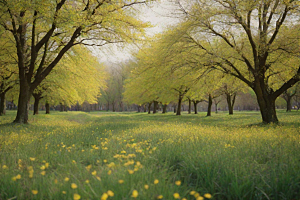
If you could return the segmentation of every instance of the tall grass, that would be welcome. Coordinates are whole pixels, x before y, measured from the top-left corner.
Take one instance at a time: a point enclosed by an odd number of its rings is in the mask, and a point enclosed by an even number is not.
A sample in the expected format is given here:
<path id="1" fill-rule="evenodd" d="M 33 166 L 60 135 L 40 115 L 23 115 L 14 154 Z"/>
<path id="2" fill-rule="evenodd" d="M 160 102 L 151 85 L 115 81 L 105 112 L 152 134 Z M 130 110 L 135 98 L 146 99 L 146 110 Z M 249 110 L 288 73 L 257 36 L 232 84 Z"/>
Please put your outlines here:
<path id="1" fill-rule="evenodd" d="M 93 112 L 89 113 L 77 112 L 60 113 L 56 112 L 50 115 L 42 114 L 32 117 L 29 125 L 13 125 L 9 123 L 13 120 L 15 112 L 8 112 L 7 116 L 1 117 L 0 128 L 0 199 L 139 199 L 198 199 L 209 198 L 211 193 L 213 199 L 300 199 L 300 193 L 300 115 L 296 112 L 289 113 L 279 112 L 280 125 L 260 125 L 260 115 L 256 112 L 240 112 L 230 116 L 225 113 L 218 114 L 207 118 L 202 112 L 198 115 L 189 115 L 185 113 L 181 116 L 175 116 L 171 113 L 167 114 L 148 115 L 143 113 L 105 113 Z"/>

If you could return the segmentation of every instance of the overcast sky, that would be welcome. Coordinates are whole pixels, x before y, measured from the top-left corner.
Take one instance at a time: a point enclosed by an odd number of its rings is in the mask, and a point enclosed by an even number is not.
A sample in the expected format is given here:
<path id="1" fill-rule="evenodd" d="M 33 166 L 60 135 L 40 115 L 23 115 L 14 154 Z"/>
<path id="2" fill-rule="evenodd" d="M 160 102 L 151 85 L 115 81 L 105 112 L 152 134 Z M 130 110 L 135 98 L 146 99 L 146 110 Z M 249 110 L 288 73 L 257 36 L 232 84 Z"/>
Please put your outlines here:
<path id="1" fill-rule="evenodd" d="M 141 10 L 140 19 L 146 22 L 150 22 L 154 27 L 147 29 L 147 34 L 151 36 L 163 31 L 167 26 L 175 24 L 178 22 L 178 19 L 174 18 L 174 12 L 176 12 L 176 8 L 177 6 L 173 3 L 172 3 L 167 0 L 161 0 L 161 2 L 153 4 L 149 6 L 144 6 Z M 102 48 L 94 52 L 94 54 L 99 58 L 100 62 L 110 62 L 115 63 L 124 61 L 129 59 L 130 57 L 130 53 L 128 49 L 129 48 L 126 48 L 122 50 L 121 49 L 111 45 L 109 46 L 104 47 L 106 48 L 100 47 Z"/>

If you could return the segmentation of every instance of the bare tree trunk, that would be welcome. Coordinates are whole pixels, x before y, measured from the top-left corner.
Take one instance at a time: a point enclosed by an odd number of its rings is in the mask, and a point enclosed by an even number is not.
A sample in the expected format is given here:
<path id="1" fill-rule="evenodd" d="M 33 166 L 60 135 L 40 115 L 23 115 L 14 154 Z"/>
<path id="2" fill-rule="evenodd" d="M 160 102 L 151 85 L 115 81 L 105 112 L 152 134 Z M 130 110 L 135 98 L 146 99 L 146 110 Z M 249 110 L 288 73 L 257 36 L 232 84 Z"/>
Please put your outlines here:
<path id="1" fill-rule="evenodd" d="M 6 113 L 6 93 L 4 92 L 0 94 L 0 102 L 1 100 L 0 109 L 0 116 L 7 114 Z"/>
<path id="2" fill-rule="evenodd" d="M 191 114 L 191 103 L 192 101 L 189 97 L 188 99 L 189 103 L 188 114 Z"/>
<path id="3" fill-rule="evenodd" d="M 212 98 L 210 94 L 209 95 L 208 105 L 207 116 L 211 116 L 212 100 Z"/>
<path id="4" fill-rule="evenodd" d="M 181 107 L 183 96 L 181 92 L 179 92 L 178 104 L 177 109 L 176 115 L 181 115 Z"/>
<path id="5" fill-rule="evenodd" d="M 167 104 L 163 104 L 163 109 L 162 113 L 165 113 L 163 114 L 167 113 Z"/>
<path id="6" fill-rule="evenodd" d="M 174 113 L 177 113 L 177 106 L 178 105 L 174 104 Z"/>
<path id="7" fill-rule="evenodd" d="M 197 107 L 198 101 L 193 101 L 194 105 L 194 110 L 195 114 L 199 114 L 198 113 Z"/>
<path id="8" fill-rule="evenodd" d="M 17 115 L 14 121 L 14 123 L 28 123 L 28 103 L 31 97 L 33 91 L 31 91 L 27 81 L 26 78 L 27 77 L 20 76 L 20 89 L 18 103 Z"/>
<path id="9" fill-rule="evenodd" d="M 140 107 L 138 104 L 138 112 L 140 112 L 141 105 Z"/>
<path id="10" fill-rule="evenodd" d="M 151 114 L 151 108 L 152 102 L 149 102 L 148 105 L 148 114 Z"/>
<path id="11" fill-rule="evenodd" d="M 157 111 L 158 101 L 154 101 L 153 112 L 153 114 L 157 113 Z"/>
<path id="12" fill-rule="evenodd" d="M 46 109 L 46 114 L 50 114 L 50 105 L 47 101 L 45 105 Z"/>
<path id="13" fill-rule="evenodd" d="M 234 93 L 232 97 L 229 93 L 224 93 L 226 94 L 226 98 L 229 112 L 229 115 L 233 115 L 233 110 L 236 97 L 236 93 Z"/>

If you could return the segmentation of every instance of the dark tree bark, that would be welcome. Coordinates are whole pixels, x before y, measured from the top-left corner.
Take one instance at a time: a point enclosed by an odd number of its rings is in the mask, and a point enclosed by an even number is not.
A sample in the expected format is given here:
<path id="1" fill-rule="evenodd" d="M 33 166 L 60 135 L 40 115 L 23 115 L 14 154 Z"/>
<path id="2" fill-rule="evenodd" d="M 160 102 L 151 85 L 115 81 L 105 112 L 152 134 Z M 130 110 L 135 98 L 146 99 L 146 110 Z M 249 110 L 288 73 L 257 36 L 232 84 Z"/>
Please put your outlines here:
<path id="1" fill-rule="evenodd" d="M 115 112 L 115 103 L 113 101 L 112 106 L 113 112 Z"/>
<path id="2" fill-rule="evenodd" d="M 167 113 L 167 104 L 163 104 L 163 109 L 162 113 L 164 114 Z"/>
<path id="3" fill-rule="evenodd" d="M 60 104 L 60 112 L 63 112 L 64 110 L 63 104 L 61 102 Z"/>
<path id="4" fill-rule="evenodd" d="M 212 97 L 209 93 L 208 107 L 207 114 L 207 116 L 211 116 L 211 111 L 213 101 L 212 103 Z"/>
<path id="5" fill-rule="evenodd" d="M 6 92 L 5 94 L 4 92 L 0 94 L 0 104 L 1 102 L 0 107 L 0 116 L 7 114 L 6 113 Z"/>
<path id="6" fill-rule="evenodd" d="M 39 103 L 42 98 L 43 98 L 41 93 L 33 93 L 34 101 L 35 99 L 34 104 L 34 110 L 33 115 L 39 114 Z"/>
<path id="7" fill-rule="evenodd" d="M 109 111 L 109 107 L 110 105 L 108 100 L 107 103 L 107 109 L 105 110 Z"/>
<path id="8" fill-rule="evenodd" d="M 194 109 L 194 113 L 197 114 L 198 114 L 197 105 L 199 102 L 194 100 L 193 99 Z"/>
<path id="9" fill-rule="evenodd" d="M 138 104 L 138 112 L 140 112 L 141 105 L 140 107 Z"/>
<path id="10" fill-rule="evenodd" d="M 45 105 L 46 109 L 46 114 L 50 114 L 50 105 L 47 101 Z"/>
<path id="11" fill-rule="evenodd" d="M 143 111 L 146 112 L 146 104 L 144 104 L 143 107 Z"/>
<path id="12" fill-rule="evenodd" d="M 178 105 L 174 104 L 174 113 L 177 113 L 177 106 Z"/>
<path id="13" fill-rule="evenodd" d="M 152 102 L 149 102 L 148 105 L 148 114 L 151 114 L 151 108 Z"/>
<path id="14" fill-rule="evenodd" d="M 225 92 L 227 93 L 225 93 L 228 106 L 229 114 L 229 115 L 233 115 L 233 110 L 236 97 L 236 93 L 234 93 L 231 95 L 232 94 Z"/>
<path id="15" fill-rule="evenodd" d="M 179 91 L 178 103 L 176 115 L 181 115 L 181 110 L 182 100 L 184 96 L 184 94 L 180 92 Z"/>
<path id="16" fill-rule="evenodd" d="M 287 103 L 287 107 L 286 112 L 291 112 L 292 106 L 292 98 L 296 95 L 296 91 L 291 92 L 287 90 L 288 91 L 285 91 L 282 95 L 283 98 L 286 102 Z"/>
<path id="17" fill-rule="evenodd" d="M 153 112 L 153 114 L 157 113 L 157 107 L 159 102 L 158 101 L 154 101 Z"/>
<path id="18" fill-rule="evenodd" d="M 191 114 L 191 103 L 192 101 L 189 97 L 188 99 L 189 103 L 188 114 Z"/>

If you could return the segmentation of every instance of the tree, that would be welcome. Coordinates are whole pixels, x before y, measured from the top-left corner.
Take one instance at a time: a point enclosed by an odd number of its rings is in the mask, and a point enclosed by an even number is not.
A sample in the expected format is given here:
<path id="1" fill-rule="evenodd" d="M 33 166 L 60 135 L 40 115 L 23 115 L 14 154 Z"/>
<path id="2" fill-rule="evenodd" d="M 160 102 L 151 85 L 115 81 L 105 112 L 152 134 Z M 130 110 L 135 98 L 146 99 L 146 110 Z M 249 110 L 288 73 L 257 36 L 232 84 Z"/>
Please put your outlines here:
<path id="1" fill-rule="evenodd" d="M 86 47 L 82 46 L 75 46 L 62 58 L 62 62 L 58 63 L 58 65 L 46 79 L 34 90 L 33 95 L 35 100 L 34 105 L 34 114 L 38 114 L 39 102 L 41 99 L 45 99 L 45 104 L 57 104 L 62 103 L 63 106 L 67 106 L 74 105 L 77 103 L 81 104 L 84 102 L 92 103 L 96 103 L 98 98 L 100 94 L 100 88 L 106 87 L 105 86 L 106 73 L 104 72 L 104 68 L 91 53 Z"/>
<path id="2" fill-rule="evenodd" d="M 184 10 L 187 18 L 185 25 L 186 27 L 185 38 L 189 38 L 190 42 L 198 46 L 199 49 L 206 51 L 208 60 L 207 64 L 214 68 L 239 79 L 249 86 L 255 92 L 260 109 L 263 123 L 278 123 L 275 107 L 275 101 L 277 97 L 300 80 L 299 56 L 299 23 L 295 18 L 299 17 L 299 6 L 298 1 L 274 0 L 250 1 L 222 0 L 203 0 L 196 3 Z M 277 82 L 277 86 L 273 85 L 275 74 L 280 74 L 285 77 L 285 81 Z"/>
<path id="3" fill-rule="evenodd" d="M 59 62 L 67 51 L 69 51 L 73 46 L 78 44 L 94 46 L 102 46 L 109 43 L 128 42 L 139 37 L 147 25 L 136 19 L 130 10 L 134 5 L 144 3 L 146 1 L 100 1 L 96 0 L 82 1 L 68 1 L 64 0 L 56 1 L 52 0 L 46 1 L 37 0 L 33 2 L 29 2 L 25 0 L 0 0 L 0 25 L 11 34 L 14 38 L 17 50 L 20 90 L 17 115 L 14 122 L 19 123 L 27 123 L 28 119 L 27 104 L 30 99 L 33 92 L 48 75 Z"/>

